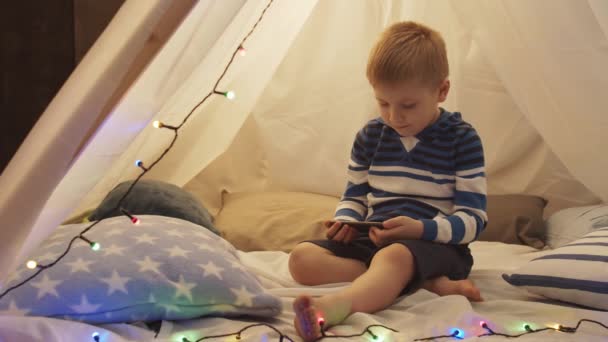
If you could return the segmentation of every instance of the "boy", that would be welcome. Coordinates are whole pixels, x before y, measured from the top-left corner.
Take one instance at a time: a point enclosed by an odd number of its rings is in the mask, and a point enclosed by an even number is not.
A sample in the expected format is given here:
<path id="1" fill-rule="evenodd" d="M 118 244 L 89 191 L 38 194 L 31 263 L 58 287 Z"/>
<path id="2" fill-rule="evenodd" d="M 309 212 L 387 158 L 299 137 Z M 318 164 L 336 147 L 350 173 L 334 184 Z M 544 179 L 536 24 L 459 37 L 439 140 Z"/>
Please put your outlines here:
<path id="1" fill-rule="evenodd" d="M 289 263 L 290 271 L 295 280 L 306 285 L 353 281 L 351 286 L 339 292 L 314 299 L 304 294 L 294 300 L 295 328 L 305 341 L 311 341 L 321 336 L 321 329 L 340 323 L 350 314 L 356 312 L 370 313 L 386 308 L 399 296 L 422 287 L 439 295 L 460 294 L 474 301 L 482 301 L 479 291 L 467 277 L 474 262 L 467 244 L 475 240 L 486 224 L 486 184 L 482 144 L 473 127 L 462 120 L 459 113 L 451 113 L 438 106 L 446 99 L 450 87 L 445 44 L 439 33 L 423 25 L 411 22 L 393 24 L 384 32 L 369 55 L 367 77 L 375 93 L 380 108 L 380 118 L 369 121 L 357 134 L 352 150 L 348 171 L 348 184 L 336 211 L 334 220 L 382 222 L 382 227 L 372 227 L 366 237 L 347 224 L 326 222 L 328 240 L 309 241 L 299 244 L 291 253 Z"/>

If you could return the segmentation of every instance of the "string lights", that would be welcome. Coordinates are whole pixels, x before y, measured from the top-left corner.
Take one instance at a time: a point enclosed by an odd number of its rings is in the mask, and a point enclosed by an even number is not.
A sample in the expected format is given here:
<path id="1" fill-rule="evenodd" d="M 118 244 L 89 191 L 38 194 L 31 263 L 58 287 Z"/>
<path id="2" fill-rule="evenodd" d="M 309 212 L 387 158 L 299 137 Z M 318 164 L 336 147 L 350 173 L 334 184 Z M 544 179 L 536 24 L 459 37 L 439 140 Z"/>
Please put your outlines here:
<path id="1" fill-rule="evenodd" d="M 219 77 L 214 85 L 212 90 L 197 103 L 177 126 L 164 123 L 158 120 L 152 121 L 152 127 L 160 129 L 168 129 L 174 132 L 174 136 L 171 142 L 155 161 L 146 166 L 141 159 L 135 160 L 135 166 L 143 170 L 135 179 L 121 198 L 113 210 L 120 210 L 134 225 L 138 225 L 141 221 L 135 216 L 120 206 L 131 192 L 133 188 L 146 173 L 153 169 L 156 164 L 162 160 L 173 147 L 178 137 L 178 132 L 200 106 L 204 104 L 212 95 L 220 95 L 229 100 L 234 100 L 237 94 L 232 90 L 221 90 L 217 88 L 235 59 L 236 55 L 245 56 L 247 51 L 244 46 L 246 42 L 262 19 L 274 0 L 270 0 L 249 32 L 242 40 L 231 56 L 222 73 Z M 25 266 L 29 269 L 37 269 L 37 271 L 19 283 L 4 290 L 0 295 L 0 300 L 9 293 L 27 283 L 38 276 L 43 270 L 52 267 L 64 258 L 70 251 L 75 240 L 80 239 L 88 243 L 93 251 L 98 251 L 102 247 L 99 243 L 87 239 L 84 235 L 98 224 L 104 220 L 104 218 L 92 223 L 77 235 L 72 238 L 65 251 L 52 262 L 46 265 L 40 264 L 34 260 L 28 260 Z M 99 339 L 99 334 L 96 338 Z"/>
<path id="2" fill-rule="evenodd" d="M 557 331 L 567 333 L 575 333 L 583 322 L 587 322 L 596 324 L 608 330 L 608 326 L 600 322 L 588 319 L 580 319 L 575 327 L 567 327 L 560 324 L 550 324 L 546 327 L 538 329 L 533 329 L 529 323 L 524 323 L 521 328 L 523 332 L 516 334 L 506 334 L 496 332 L 490 328 L 487 322 L 483 321 L 478 322 L 480 326 L 488 332 L 480 335 L 471 335 L 471 337 L 501 336 L 511 338 L 517 338 L 524 335 L 546 331 Z M 370 328 L 381 327 L 387 331 L 400 332 L 396 330 L 383 325 L 370 325 L 363 329 L 362 333 L 349 335 L 336 335 L 338 334 L 327 335 L 324 328 L 325 321 L 319 317 L 318 322 L 321 328 L 322 336 L 316 339 L 315 342 L 332 338 L 348 338 L 369 336 L 368 341 L 382 342 L 386 336 L 381 332 L 373 332 Z M 276 332 L 279 336 L 279 342 L 290 341 L 294 342 L 290 337 L 279 330 L 270 324 L 261 323 L 246 326 L 236 332 L 202 337 L 195 340 L 182 336 L 178 339 L 181 342 L 199 342 L 214 339 L 234 336 L 236 340 L 241 340 L 243 333 L 251 328 L 262 326 L 268 327 Z M 465 330 L 458 328 L 452 328 L 449 334 L 432 336 L 416 339 L 412 341 L 428 341 L 446 338 L 461 339 L 465 338 Z"/>

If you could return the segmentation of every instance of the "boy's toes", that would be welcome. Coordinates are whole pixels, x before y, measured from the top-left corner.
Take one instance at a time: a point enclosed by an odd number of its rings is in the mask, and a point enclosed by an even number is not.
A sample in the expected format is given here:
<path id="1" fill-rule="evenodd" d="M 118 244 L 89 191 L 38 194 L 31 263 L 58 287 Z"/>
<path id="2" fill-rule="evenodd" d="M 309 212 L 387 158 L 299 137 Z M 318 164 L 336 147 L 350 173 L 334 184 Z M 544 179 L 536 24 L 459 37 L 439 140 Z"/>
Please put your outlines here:
<path id="1" fill-rule="evenodd" d="M 294 312 L 296 316 L 294 320 L 294 324 L 297 332 L 306 342 L 313 341 L 321 337 L 321 329 L 317 321 L 317 315 L 313 305 L 312 304 L 312 298 L 308 296 L 299 296 L 294 300 L 293 305 Z"/>

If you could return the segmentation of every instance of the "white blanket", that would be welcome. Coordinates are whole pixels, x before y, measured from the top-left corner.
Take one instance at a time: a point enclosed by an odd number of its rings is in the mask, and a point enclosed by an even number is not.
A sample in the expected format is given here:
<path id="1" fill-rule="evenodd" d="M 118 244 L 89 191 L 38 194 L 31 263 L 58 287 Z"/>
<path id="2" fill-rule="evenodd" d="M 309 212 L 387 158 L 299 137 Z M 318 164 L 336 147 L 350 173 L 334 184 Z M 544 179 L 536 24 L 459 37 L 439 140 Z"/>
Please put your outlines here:
<path id="1" fill-rule="evenodd" d="M 583 309 L 548 301 L 511 286 L 501 278 L 502 273 L 507 273 L 528 261 L 546 253 L 529 247 L 490 242 L 476 242 L 470 245 L 475 261 L 471 278 L 480 289 L 485 302 L 473 303 L 461 296 L 439 297 L 423 289 L 410 296 L 401 297 L 390 307 L 375 314 L 354 313 L 341 325 L 329 329 L 328 334 L 348 335 L 361 333 L 368 325 L 380 324 L 399 331 L 395 333 L 380 327 L 370 329 L 384 341 L 406 341 L 451 333 L 451 329 L 458 328 L 464 332 L 464 340 L 502 340 L 507 338 L 497 336 L 487 337 L 476 337 L 487 332 L 478 325 L 483 320 L 496 332 L 514 334 L 524 332 L 522 324 L 527 323 L 532 327 L 538 329 L 557 323 L 567 326 L 575 326 L 579 319 L 585 318 L 600 321 L 608 325 L 608 313 Z M 182 334 L 193 341 L 205 336 L 218 335 L 236 332 L 248 325 L 261 321 L 250 318 L 233 319 L 219 318 L 207 318 L 176 322 L 164 322 L 158 335 L 142 327 L 124 324 L 105 325 L 97 327 L 81 323 L 45 318 L 0 316 L 0 341 L 93 341 L 91 334 L 96 331 L 100 333 L 103 341 L 181 341 Z M 295 283 L 288 272 L 288 253 L 274 252 L 238 252 L 242 262 L 257 275 L 269 292 L 282 298 L 284 310 L 279 317 L 261 322 L 270 324 L 295 341 L 300 341 L 293 327 L 294 315 L 290 305 L 294 297 L 302 293 L 320 295 L 338 290 L 349 284 L 335 284 L 323 286 L 307 287 Z M 517 341 L 608 341 L 608 330 L 592 324 L 584 323 L 575 334 L 552 331 L 547 331 L 520 337 Z M 255 327 L 242 333 L 241 338 L 245 341 L 279 341 L 277 333 L 266 327 Z M 369 334 L 364 337 L 330 339 L 334 341 L 374 341 Z M 235 341 L 234 337 L 205 340 L 206 341 Z"/>

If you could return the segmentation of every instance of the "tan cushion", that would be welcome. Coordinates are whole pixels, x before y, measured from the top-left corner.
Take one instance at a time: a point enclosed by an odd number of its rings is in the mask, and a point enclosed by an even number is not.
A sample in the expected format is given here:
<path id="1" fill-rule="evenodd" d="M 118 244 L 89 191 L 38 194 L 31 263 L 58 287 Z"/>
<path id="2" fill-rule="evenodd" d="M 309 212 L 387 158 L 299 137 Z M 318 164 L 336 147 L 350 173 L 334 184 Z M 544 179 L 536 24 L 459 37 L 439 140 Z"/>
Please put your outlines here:
<path id="1" fill-rule="evenodd" d="M 290 192 L 255 192 L 224 194 L 222 209 L 216 217 L 214 223 L 224 237 L 239 249 L 244 251 L 265 250 L 280 250 L 288 252 L 299 242 L 304 240 L 325 238 L 325 229 L 321 222 L 332 218 L 339 199 L 335 197 L 310 193 Z M 538 248 L 544 247 L 544 226 L 542 218 L 545 201 L 540 197 L 524 195 L 490 195 L 488 199 L 488 209 L 489 223 L 478 239 L 485 241 L 496 241 L 515 244 L 526 244 Z"/>
<path id="2" fill-rule="evenodd" d="M 539 249 L 545 247 L 545 225 L 543 219 L 543 212 L 547 202 L 543 198 L 529 195 L 489 195 L 487 202 L 488 225 L 478 238 L 481 241 L 495 241 L 513 244 L 522 244 L 531 246 Z"/>
<path id="3" fill-rule="evenodd" d="M 309 193 L 289 192 L 260 192 L 258 193 L 243 193 L 223 194 L 223 207 L 216 217 L 214 223 L 224 238 L 231 242 L 234 246 L 243 251 L 266 250 L 273 250 L 290 251 L 298 242 L 309 239 L 325 239 L 325 228 L 322 221 L 332 219 L 339 199 L 335 197 Z"/>

